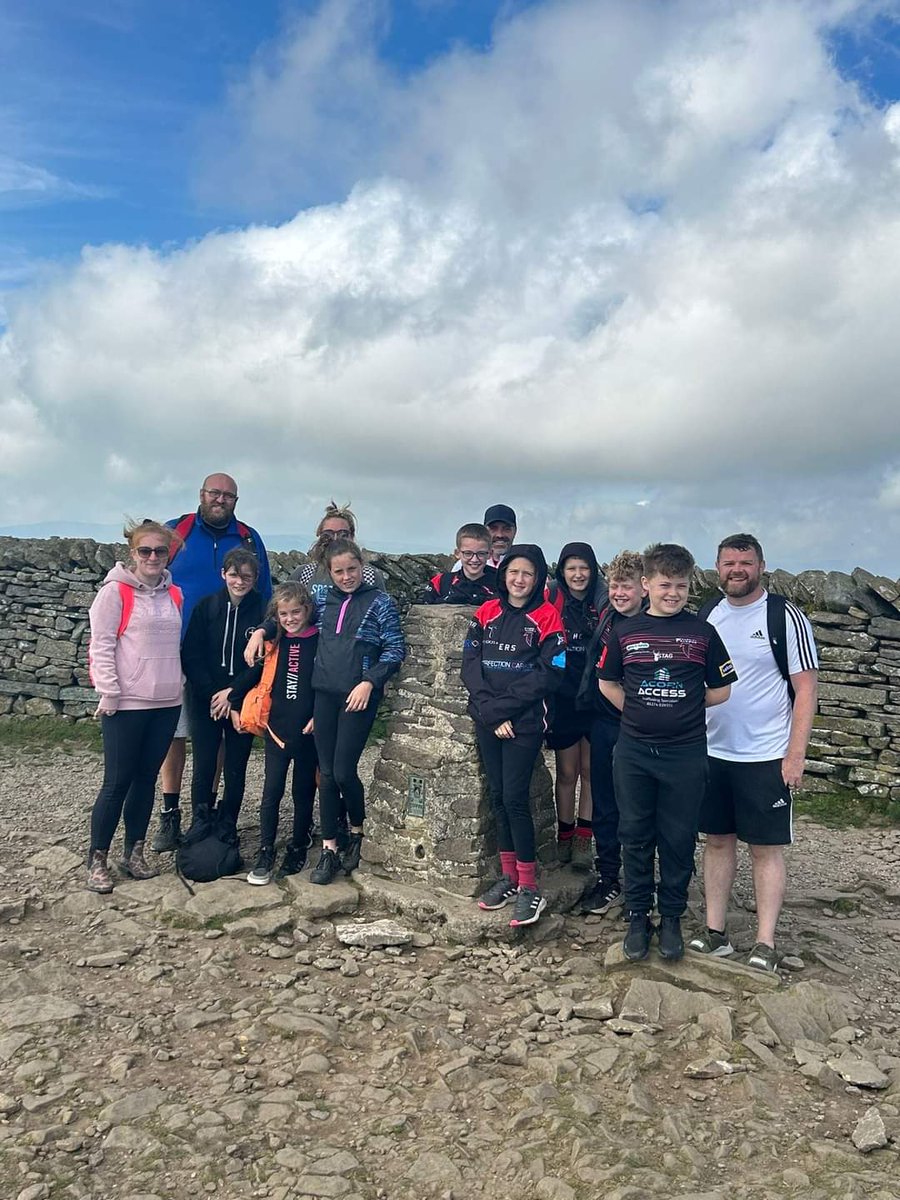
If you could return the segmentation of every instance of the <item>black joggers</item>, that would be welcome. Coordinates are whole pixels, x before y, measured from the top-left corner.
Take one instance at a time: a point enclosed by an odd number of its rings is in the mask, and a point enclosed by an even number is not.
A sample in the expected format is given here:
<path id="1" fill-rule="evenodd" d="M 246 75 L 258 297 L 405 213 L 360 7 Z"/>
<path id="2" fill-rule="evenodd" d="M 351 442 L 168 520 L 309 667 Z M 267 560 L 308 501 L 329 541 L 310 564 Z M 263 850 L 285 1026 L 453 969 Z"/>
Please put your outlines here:
<path id="1" fill-rule="evenodd" d="M 519 863 L 532 863 L 536 859 L 535 836 L 530 801 L 530 790 L 532 774 L 543 740 L 542 733 L 520 734 L 510 739 L 498 738 L 493 729 L 478 722 L 473 723 L 487 781 L 491 803 L 495 818 L 498 849 L 503 852 L 514 852 Z"/>
<path id="2" fill-rule="evenodd" d="M 596 863 L 600 884 L 619 883 L 621 871 L 621 854 L 619 838 L 619 813 L 613 777 L 613 756 L 619 733 L 619 722 L 598 716 L 592 723 L 590 731 L 590 763 L 592 806 L 592 828 L 596 849 Z"/>
<path id="3" fill-rule="evenodd" d="M 198 808 L 210 807 L 220 745 L 224 736 L 224 794 L 220 809 L 223 819 L 236 826 L 245 791 L 247 768 L 253 744 L 253 734 L 237 733 L 228 717 L 217 721 L 210 717 L 208 705 L 202 706 L 192 701 L 189 706 L 189 723 L 192 747 L 192 772 L 191 803 L 194 817 Z"/>
<path id="4" fill-rule="evenodd" d="M 694 852 L 700 810 L 706 787 L 708 772 L 705 740 L 684 745 L 659 745 L 641 741 L 620 733 L 615 749 L 613 771 L 619 814 L 619 831 L 624 869 L 625 912 L 648 914 L 653 908 L 654 861 L 657 850 L 659 859 L 658 909 L 661 916 L 680 917 L 686 909 L 688 888 L 694 866 Z"/>
<path id="5" fill-rule="evenodd" d="M 152 812 L 156 779 L 174 734 L 180 711 L 180 705 L 165 708 L 127 710 L 100 717 L 104 754 L 104 779 L 92 811 L 91 824 L 91 850 L 108 851 L 124 809 L 126 851 L 145 838 Z"/>

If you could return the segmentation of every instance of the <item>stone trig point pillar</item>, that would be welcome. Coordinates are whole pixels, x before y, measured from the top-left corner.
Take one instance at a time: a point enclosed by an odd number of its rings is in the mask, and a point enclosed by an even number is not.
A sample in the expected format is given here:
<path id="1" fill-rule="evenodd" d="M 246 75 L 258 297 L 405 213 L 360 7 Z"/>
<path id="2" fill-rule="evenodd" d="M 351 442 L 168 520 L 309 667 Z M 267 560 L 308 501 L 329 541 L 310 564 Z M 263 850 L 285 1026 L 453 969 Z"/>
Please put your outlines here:
<path id="1" fill-rule="evenodd" d="M 463 639 L 473 610 L 459 606 L 412 606 L 403 622 L 409 651 L 401 671 L 388 687 L 387 700 L 390 713 L 387 736 L 374 769 L 374 782 L 367 800 L 365 859 L 401 881 L 439 887 L 464 896 L 474 895 L 499 874 L 493 819 L 471 720 L 466 713 L 467 695 L 460 678 Z M 551 776 L 540 757 L 532 781 L 532 802 L 540 862 L 547 868 L 556 867 L 556 820 Z"/>

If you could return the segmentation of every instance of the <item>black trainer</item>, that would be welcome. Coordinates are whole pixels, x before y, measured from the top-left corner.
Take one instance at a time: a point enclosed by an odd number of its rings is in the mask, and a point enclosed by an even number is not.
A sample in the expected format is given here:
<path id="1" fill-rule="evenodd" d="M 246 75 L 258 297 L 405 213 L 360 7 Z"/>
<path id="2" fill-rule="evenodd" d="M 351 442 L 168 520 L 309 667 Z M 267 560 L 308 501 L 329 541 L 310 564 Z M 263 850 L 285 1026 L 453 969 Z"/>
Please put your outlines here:
<path id="1" fill-rule="evenodd" d="M 282 878 L 299 873 L 303 870 L 307 860 L 307 848 L 289 843 L 285 848 L 284 856 L 276 874 L 276 878 Z"/>
<path id="2" fill-rule="evenodd" d="M 488 887 L 478 900 L 478 905 L 482 910 L 491 911 L 502 908 L 508 903 L 515 900 L 518 892 L 517 885 L 513 883 L 509 876 L 504 874 L 495 883 Z"/>
<path id="3" fill-rule="evenodd" d="M 174 852 L 180 844 L 181 828 L 181 813 L 179 807 L 167 810 L 162 810 L 160 817 L 160 825 L 151 845 L 152 850 L 157 853 Z"/>
<path id="4" fill-rule="evenodd" d="M 600 881 L 583 897 L 581 904 L 581 912 L 586 915 L 603 915 L 622 904 L 622 890 L 618 881 Z"/>
<path id="5" fill-rule="evenodd" d="M 685 947 L 681 927 L 680 917 L 662 916 L 658 930 L 658 943 L 660 956 L 665 959 L 674 961 L 683 958 Z"/>
<path id="6" fill-rule="evenodd" d="M 623 951 L 626 958 L 632 961 L 640 961 L 648 956 L 653 927 L 648 915 L 644 913 L 629 913 L 629 928 L 623 943 Z"/>
<path id="7" fill-rule="evenodd" d="M 270 883 L 272 878 L 275 858 L 274 847 L 261 847 L 255 864 L 247 876 L 247 882 L 253 885 L 264 886 Z"/>
<path id="8" fill-rule="evenodd" d="M 537 922 L 546 907 L 547 902 L 536 888 L 532 888 L 520 885 L 514 904 L 513 916 L 509 922 L 510 926 L 514 928 L 533 924 Z"/>
<path id="9" fill-rule="evenodd" d="M 360 833 L 351 833 L 349 835 L 349 840 L 347 848 L 341 852 L 340 857 L 341 861 L 341 865 L 346 874 L 350 874 L 359 867 L 361 855 L 361 846 L 364 834 Z"/>
<path id="10" fill-rule="evenodd" d="M 341 868 L 341 863 L 337 852 L 329 848 L 323 848 L 318 863 L 310 873 L 310 883 L 326 885 L 332 882 Z"/>

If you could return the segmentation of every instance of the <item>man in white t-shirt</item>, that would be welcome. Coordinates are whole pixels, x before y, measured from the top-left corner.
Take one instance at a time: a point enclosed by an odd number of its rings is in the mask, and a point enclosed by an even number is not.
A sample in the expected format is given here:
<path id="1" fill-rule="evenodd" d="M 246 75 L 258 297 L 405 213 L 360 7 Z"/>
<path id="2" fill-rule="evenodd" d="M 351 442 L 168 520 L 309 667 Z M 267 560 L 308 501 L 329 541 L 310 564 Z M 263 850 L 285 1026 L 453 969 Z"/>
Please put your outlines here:
<path id="1" fill-rule="evenodd" d="M 727 704 L 706 710 L 710 781 L 701 813 L 700 830 L 705 833 L 704 874 L 707 931 L 690 941 L 690 948 L 721 957 L 734 952 L 726 931 L 727 908 L 736 872 L 738 838 L 749 846 L 757 910 L 757 934 L 747 964 L 765 970 L 776 970 L 775 929 L 783 901 L 786 878 L 783 846 L 792 843 L 791 788 L 799 785 L 805 766 L 805 756 L 817 702 L 817 657 L 811 624 L 797 607 L 785 600 L 787 668 L 794 697 L 792 706 L 789 688 L 776 660 L 768 634 L 768 595 L 761 582 L 765 566 L 761 545 L 751 534 L 735 534 L 720 542 L 716 565 L 723 597 L 706 618 L 717 628 L 739 675 Z"/>

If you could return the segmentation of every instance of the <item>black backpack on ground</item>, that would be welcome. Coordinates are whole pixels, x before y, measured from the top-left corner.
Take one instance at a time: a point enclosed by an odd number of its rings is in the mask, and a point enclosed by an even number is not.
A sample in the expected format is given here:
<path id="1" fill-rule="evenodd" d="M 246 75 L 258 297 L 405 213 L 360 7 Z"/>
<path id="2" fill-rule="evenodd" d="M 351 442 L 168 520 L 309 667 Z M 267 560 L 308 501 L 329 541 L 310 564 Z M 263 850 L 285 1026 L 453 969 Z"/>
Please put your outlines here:
<path id="1" fill-rule="evenodd" d="M 238 833 L 234 824 L 207 811 L 198 813 L 182 839 L 175 856 L 175 868 L 183 878 L 199 882 L 210 882 L 221 877 L 236 874 L 242 867 Z"/>

